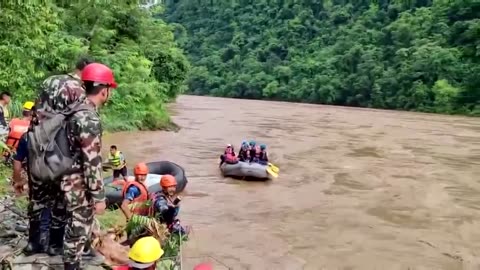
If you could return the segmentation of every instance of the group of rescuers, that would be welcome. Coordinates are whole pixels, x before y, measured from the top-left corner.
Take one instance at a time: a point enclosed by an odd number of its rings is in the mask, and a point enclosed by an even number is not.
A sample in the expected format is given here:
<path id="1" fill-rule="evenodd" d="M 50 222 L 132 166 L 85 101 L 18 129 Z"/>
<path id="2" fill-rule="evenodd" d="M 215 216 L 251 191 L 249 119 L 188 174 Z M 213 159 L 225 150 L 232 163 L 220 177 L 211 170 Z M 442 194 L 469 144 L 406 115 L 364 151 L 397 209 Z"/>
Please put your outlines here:
<path id="1" fill-rule="evenodd" d="M 251 142 L 243 141 L 241 145 L 237 156 L 235 152 L 234 148 L 231 144 L 227 144 L 224 153 L 220 157 L 221 161 L 219 165 L 220 166 L 225 163 L 230 164 L 235 164 L 240 161 L 245 162 L 255 162 L 264 165 L 268 165 L 269 161 L 267 151 L 267 146 L 264 144 L 257 145 L 255 141 L 251 140 Z"/>
<path id="2" fill-rule="evenodd" d="M 74 72 L 48 77 L 41 85 L 39 96 L 36 102 L 26 102 L 23 107 L 23 118 L 5 122 L 9 115 L 6 106 L 10 101 L 11 93 L 0 93 L 0 126 L 7 126 L 8 131 L 7 144 L 13 149 L 6 154 L 13 153 L 13 189 L 18 196 L 23 194 L 27 185 L 29 202 L 28 209 L 29 226 L 27 246 L 22 250 L 26 256 L 45 252 L 52 256 L 63 254 L 64 269 L 83 269 L 82 256 L 97 256 L 91 245 L 94 216 L 103 214 L 106 208 L 101 155 L 102 129 L 99 110 L 110 98 L 113 89 L 117 87 L 112 70 L 106 65 L 92 61 L 88 58 L 81 58 L 77 63 Z M 51 181 L 39 181 L 29 171 L 28 165 L 29 154 L 28 133 L 46 119 L 47 115 L 58 114 L 74 105 L 80 105 L 89 109 L 76 111 L 71 117 L 65 119 L 68 129 L 67 135 L 71 153 L 74 160 L 71 170 L 60 177 Z M 176 222 L 175 217 L 178 213 L 180 198 L 176 193 L 176 179 L 170 175 L 163 175 L 160 181 L 163 190 L 151 196 L 143 184 L 148 173 L 148 168 L 145 163 L 138 163 L 134 169 L 134 179 L 127 178 L 125 159 L 113 145 L 110 150 L 109 161 L 114 167 L 115 178 L 123 176 L 126 182 L 123 191 L 124 199 L 121 208 L 127 219 L 136 214 L 159 213 L 163 222 L 170 226 Z M 131 244 L 129 265 L 118 269 L 154 269 L 163 252 L 158 241 L 152 237 L 146 236 Z M 127 207 L 131 204 L 143 201 L 154 198 L 153 208 L 146 208 L 141 206 Z M 211 269 L 207 265 L 201 264 L 195 269 Z"/>

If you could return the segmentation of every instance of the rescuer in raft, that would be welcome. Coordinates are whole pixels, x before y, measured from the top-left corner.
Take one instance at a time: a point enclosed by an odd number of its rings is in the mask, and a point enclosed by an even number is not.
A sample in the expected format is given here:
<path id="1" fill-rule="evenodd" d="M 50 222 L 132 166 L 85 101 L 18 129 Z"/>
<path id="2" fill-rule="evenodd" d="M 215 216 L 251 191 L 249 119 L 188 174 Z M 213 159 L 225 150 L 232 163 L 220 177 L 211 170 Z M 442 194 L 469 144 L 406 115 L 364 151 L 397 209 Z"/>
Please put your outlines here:
<path id="1" fill-rule="evenodd" d="M 261 144 L 260 146 L 260 150 L 258 158 L 258 162 L 263 165 L 268 165 L 269 159 L 268 161 L 268 156 L 266 148 L 267 148 L 265 144 Z"/>
<path id="2" fill-rule="evenodd" d="M 238 163 L 238 160 L 235 153 L 234 149 L 231 144 L 227 144 L 226 148 L 223 155 L 220 156 L 221 161 L 219 165 L 220 166 L 224 163 L 230 164 L 234 164 Z"/>
<path id="3" fill-rule="evenodd" d="M 160 185 L 163 190 L 152 195 L 155 215 L 161 222 L 166 224 L 168 228 L 171 233 L 176 233 L 187 234 L 188 232 L 181 226 L 179 221 L 177 218 L 180 208 L 181 197 L 177 195 L 176 189 L 177 183 L 175 178 L 171 175 L 166 174 L 161 177 Z"/>
<path id="4" fill-rule="evenodd" d="M 148 190 L 144 183 L 146 179 L 149 169 L 145 163 L 138 163 L 134 168 L 134 177 L 129 177 L 123 188 L 122 193 L 123 197 L 123 201 L 121 205 L 121 209 L 125 216 L 127 221 L 131 218 L 133 214 L 144 215 L 149 215 L 149 208 L 146 204 L 149 198 Z"/>
<path id="5" fill-rule="evenodd" d="M 239 160 L 245 162 L 250 160 L 250 150 L 249 145 L 247 141 L 243 141 L 239 151 L 238 156 Z"/>
<path id="6" fill-rule="evenodd" d="M 15 152 L 19 144 L 22 135 L 28 131 L 32 117 L 32 109 L 35 103 L 28 101 L 23 104 L 22 118 L 13 118 L 9 124 L 9 132 L 7 138 L 6 143 L 10 150 Z M 11 153 L 10 151 L 6 151 L 4 154 L 6 162 L 10 162 Z"/>

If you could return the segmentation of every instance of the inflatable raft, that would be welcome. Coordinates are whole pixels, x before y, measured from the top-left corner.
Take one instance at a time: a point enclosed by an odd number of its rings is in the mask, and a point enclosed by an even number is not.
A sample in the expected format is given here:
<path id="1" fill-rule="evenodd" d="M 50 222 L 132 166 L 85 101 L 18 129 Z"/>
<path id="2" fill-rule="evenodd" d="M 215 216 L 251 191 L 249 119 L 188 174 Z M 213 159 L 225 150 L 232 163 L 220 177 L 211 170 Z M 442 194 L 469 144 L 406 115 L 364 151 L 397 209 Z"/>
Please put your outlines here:
<path id="1" fill-rule="evenodd" d="M 149 173 L 145 181 L 145 185 L 150 193 L 161 191 L 160 182 L 162 175 L 167 174 L 174 176 L 177 182 L 177 192 L 183 191 L 186 186 L 188 182 L 185 173 L 184 169 L 180 166 L 172 162 L 168 161 L 160 161 L 156 162 L 146 163 L 149 169 Z M 107 202 L 107 206 L 118 205 L 122 202 L 123 199 L 122 192 L 125 181 L 117 181 L 113 182 L 113 176 L 108 177 L 104 178 L 105 189 Z M 132 174 L 130 169 L 128 175 L 132 175 Z"/>
<path id="2" fill-rule="evenodd" d="M 270 176 L 267 171 L 268 166 L 257 163 L 251 162 L 253 163 L 239 161 L 238 163 L 234 164 L 230 164 L 224 163 L 220 168 L 224 176 L 240 177 L 253 178 L 253 179 L 266 180 L 270 179 Z"/>

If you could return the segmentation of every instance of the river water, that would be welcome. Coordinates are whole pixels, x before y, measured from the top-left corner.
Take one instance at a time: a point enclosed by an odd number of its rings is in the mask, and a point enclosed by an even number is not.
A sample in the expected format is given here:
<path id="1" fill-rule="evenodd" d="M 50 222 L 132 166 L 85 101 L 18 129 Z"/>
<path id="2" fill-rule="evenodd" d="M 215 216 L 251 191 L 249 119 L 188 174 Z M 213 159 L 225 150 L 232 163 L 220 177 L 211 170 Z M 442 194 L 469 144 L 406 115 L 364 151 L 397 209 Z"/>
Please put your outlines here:
<path id="1" fill-rule="evenodd" d="M 182 128 L 179 132 L 154 132 L 118 133 L 105 137 L 104 146 L 115 143 L 125 153 L 130 166 L 139 161 L 171 160 L 183 166 L 189 179 L 180 214 L 182 222 L 193 226 L 192 235 L 183 252 L 186 269 L 192 269 L 191 264 L 207 260 L 214 262 L 217 269 L 449 269 L 480 269 L 480 235 L 480 122 L 478 118 L 471 118 L 389 111 L 275 102 L 188 96 L 181 96 L 171 108 L 174 121 Z M 218 157 L 226 143 L 239 144 L 241 140 L 252 138 L 268 144 L 271 161 L 281 169 L 279 179 L 264 183 L 240 181 L 222 177 L 218 169 Z"/>

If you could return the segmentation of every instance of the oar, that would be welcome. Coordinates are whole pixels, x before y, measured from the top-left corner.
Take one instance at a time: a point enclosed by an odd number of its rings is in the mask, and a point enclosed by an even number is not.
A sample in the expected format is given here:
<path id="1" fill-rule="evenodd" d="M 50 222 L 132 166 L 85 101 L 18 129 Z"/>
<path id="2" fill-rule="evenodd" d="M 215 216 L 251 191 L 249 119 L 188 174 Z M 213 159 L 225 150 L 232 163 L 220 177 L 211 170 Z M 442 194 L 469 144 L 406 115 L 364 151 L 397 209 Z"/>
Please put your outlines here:
<path id="1" fill-rule="evenodd" d="M 268 174 L 275 178 L 279 177 L 278 176 L 278 173 L 273 171 L 269 166 L 266 170 Z"/>
<path id="2" fill-rule="evenodd" d="M 274 172 L 278 173 L 279 172 L 279 168 L 273 164 L 272 163 L 268 163 L 269 168 Z"/>

